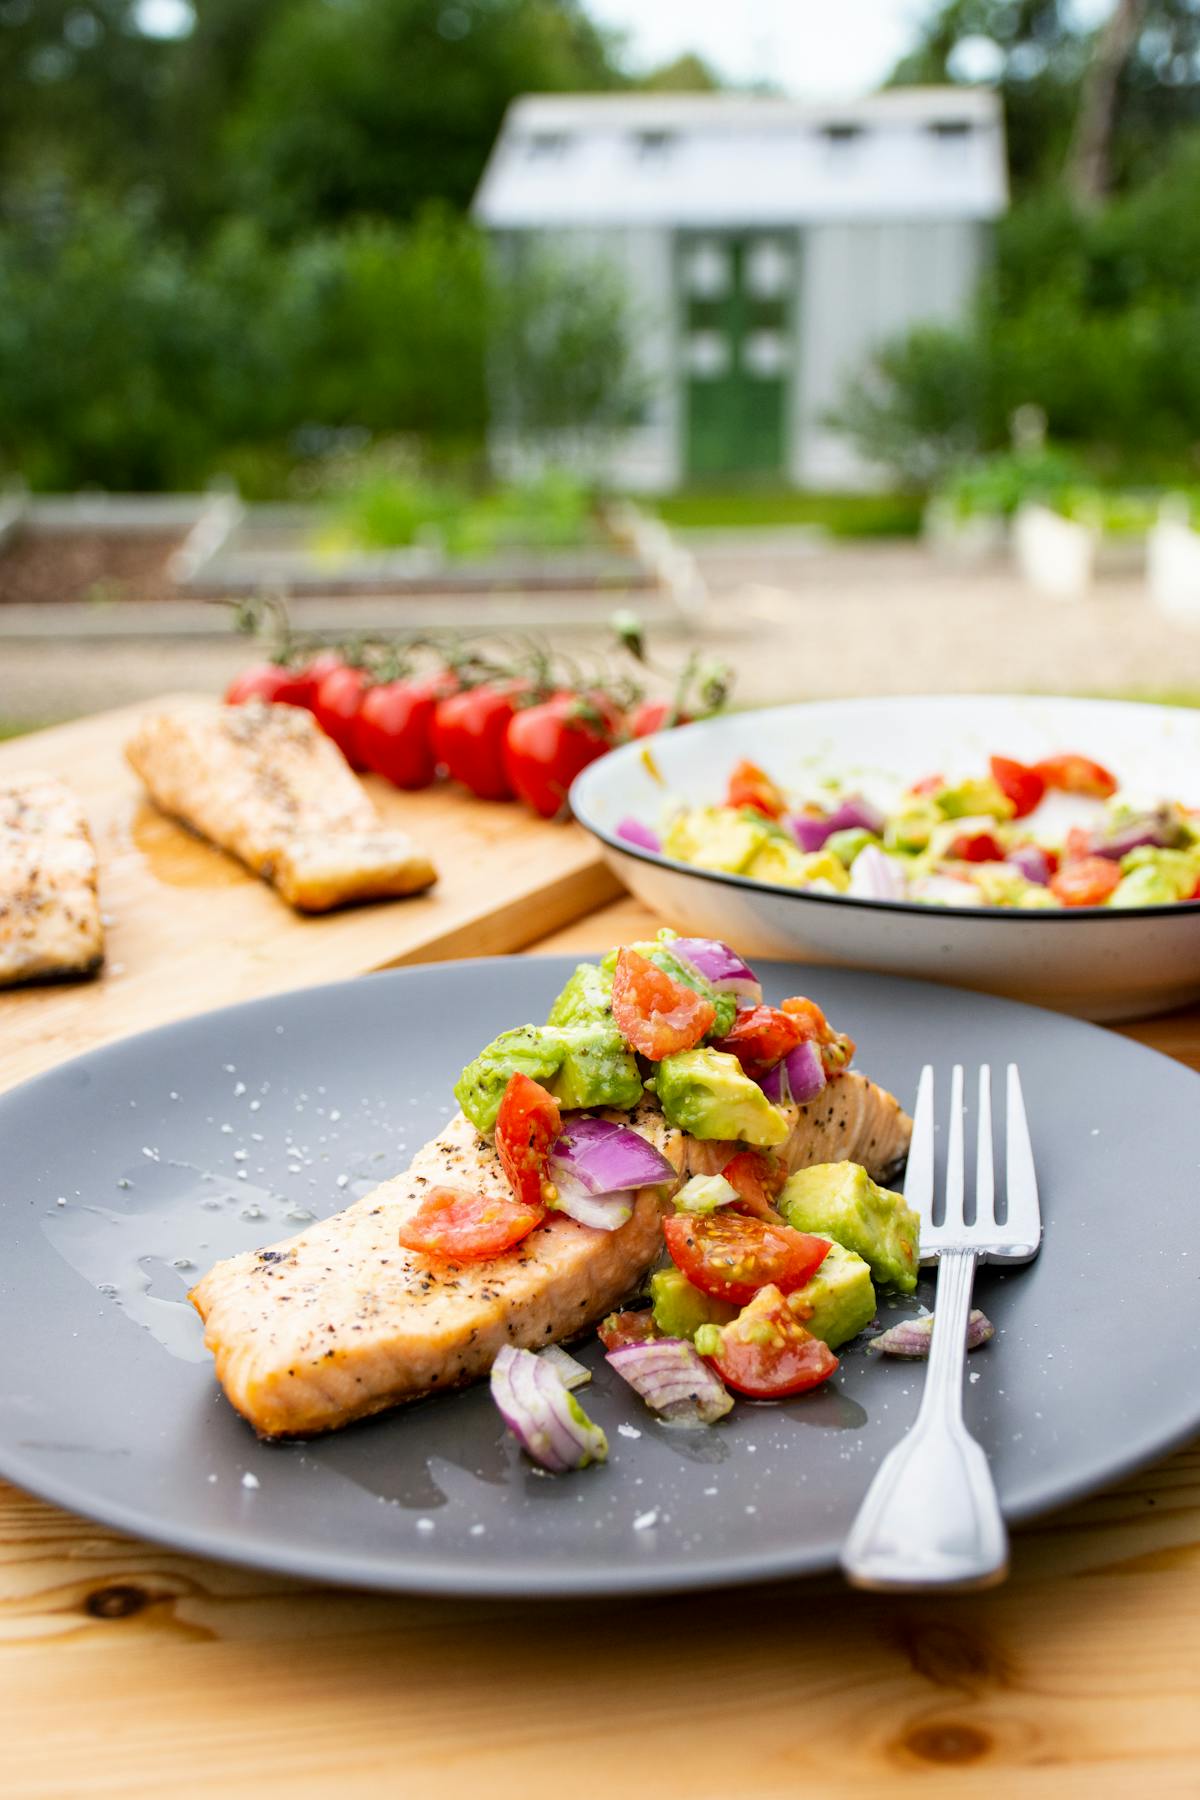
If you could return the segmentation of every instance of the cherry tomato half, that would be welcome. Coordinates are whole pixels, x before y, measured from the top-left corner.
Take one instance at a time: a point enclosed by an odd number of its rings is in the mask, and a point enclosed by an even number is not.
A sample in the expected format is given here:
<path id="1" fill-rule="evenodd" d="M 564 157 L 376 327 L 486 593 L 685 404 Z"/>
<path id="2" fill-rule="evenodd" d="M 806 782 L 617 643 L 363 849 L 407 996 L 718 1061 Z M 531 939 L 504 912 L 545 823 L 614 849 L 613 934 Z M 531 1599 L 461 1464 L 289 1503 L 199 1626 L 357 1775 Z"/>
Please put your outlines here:
<path id="1" fill-rule="evenodd" d="M 364 767 L 357 748 L 357 724 L 360 711 L 368 686 L 367 678 L 362 670 L 340 663 L 320 680 L 313 700 L 313 710 L 319 725 L 338 746 L 353 769 L 360 770 Z"/>
<path id="2" fill-rule="evenodd" d="M 759 1149 L 745 1149 L 734 1156 L 721 1171 L 722 1176 L 736 1189 L 739 1197 L 739 1208 L 770 1223 L 782 1223 L 773 1205 L 787 1179 L 787 1169 L 782 1161 Z"/>
<path id="3" fill-rule="evenodd" d="M 445 697 L 438 701 L 433 732 L 434 750 L 451 777 L 460 782 L 480 799 L 501 800 L 513 798 L 514 789 L 505 770 L 504 751 L 508 727 L 516 712 L 521 684 L 496 685 L 485 683 Z"/>
<path id="4" fill-rule="evenodd" d="M 259 699 L 269 703 L 305 706 L 308 690 L 306 672 L 274 663 L 258 663 L 250 666 L 236 675 L 225 692 L 225 704 L 240 705 L 252 700 Z"/>
<path id="5" fill-rule="evenodd" d="M 638 1311 L 629 1310 L 607 1315 L 598 1328 L 598 1334 L 606 1350 L 611 1351 L 629 1344 L 646 1342 L 660 1335 L 651 1310 Z"/>
<path id="6" fill-rule="evenodd" d="M 779 787 L 759 766 L 748 760 L 742 760 L 735 767 L 730 776 L 725 804 L 734 809 L 749 808 L 771 819 L 778 819 L 786 809 L 786 799 Z"/>
<path id="7" fill-rule="evenodd" d="M 561 693 L 544 702 L 517 711 L 506 726 L 504 753 L 504 773 L 514 793 L 542 817 L 552 818 L 565 812 L 568 790 L 577 773 L 611 749 L 615 731 L 607 718 L 597 716 L 591 702 Z"/>
<path id="8" fill-rule="evenodd" d="M 1003 861 L 1005 855 L 1004 848 L 994 834 L 986 831 L 962 834 L 952 840 L 947 853 L 950 858 L 971 863 L 981 863 Z"/>
<path id="9" fill-rule="evenodd" d="M 355 723 L 354 740 L 359 759 L 366 768 L 388 779 L 396 786 L 410 791 L 426 787 L 434 780 L 436 765 L 431 734 L 437 703 L 427 684 L 400 679 L 367 688 Z"/>
<path id="10" fill-rule="evenodd" d="M 427 1192 L 414 1214 L 400 1227 L 399 1240 L 402 1247 L 439 1260 L 455 1262 L 482 1260 L 498 1256 L 520 1242 L 544 1219 L 542 1207 L 531 1207 L 502 1195 L 484 1196 L 468 1190 L 436 1186 Z"/>
<path id="11" fill-rule="evenodd" d="M 1042 760 L 1034 766 L 1048 787 L 1064 792 L 1106 799 L 1117 792 L 1118 782 L 1111 772 L 1101 764 L 1091 759 L 1075 753 L 1067 753 Z"/>
<path id="12" fill-rule="evenodd" d="M 760 1288 L 772 1285 L 787 1293 L 805 1284 L 824 1260 L 830 1246 L 826 1239 L 799 1232 L 783 1224 L 769 1223 L 737 1213 L 720 1212 L 709 1215 L 676 1214 L 663 1221 L 668 1254 L 692 1284 L 713 1297 L 744 1306 Z"/>
<path id="13" fill-rule="evenodd" d="M 554 1196 L 546 1172 L 550 1148 L 561 1132 L 561 1117 L 558 1102 L 548 1091 L 526 1074 L 518 1071 L 510 1077 L 498 1111 L 495 1130 L 495 1148 L 515 1197 L 526 1205 L 541 1206 Z"/>
<path id="14" fill-rule="evenodd" d="M 990 769 L 993 780 L 1015 808 L 1014 818 L 1022 818 L 1033 812 L 1040 803 L 1046 791 L 1046 782 L 1043 774 L 1035 767 L 1010 758 L 993 755 L 990 759 Z"/>
<path id="15" fill-rule="evenodd" d="M 730 1031 L 714 1047 L 735 1056 L 745 1072 L 753 1079 L 760 1079 L 791 1050 L 805 1040 L 805 1028 L 800 1019 L 782 1009 L 764 1005 L 743 1008 L 737 1015 Z"/>
<path id="16" fill-rule="evenodd" d="M 1050 890 L 1065 906 L 1095 906 L 1103 904 L 1122 879 L 1119 865 L 1107 858 L 1089 855 L 1066 863 L 1052 876 L 1049 884 Z"/>
<path id="17" fill-rule="evenodd" d="M 838 1367 L 838 1359 L 823 1341 L 812 1336 L 796 1316 L 778 1285 L 762 1288 L 737 1318 L 720 1329 L 720 1349 L 708 1358 L 729 1388 L 753 1399 L 777 1399 L 803 1392 L 824 1382 Z"/>
<path id="18" fill-rule="evenodd" d="M 668 1055 L 697 1046 L 715 1020 L 714 1003 L 673 978 L 631 949 L 625 947 L 619 954 L 613 980 L 612 1001 L 613 1020 L 628 1044 L 642 1055 L 657 1061 Z"/>

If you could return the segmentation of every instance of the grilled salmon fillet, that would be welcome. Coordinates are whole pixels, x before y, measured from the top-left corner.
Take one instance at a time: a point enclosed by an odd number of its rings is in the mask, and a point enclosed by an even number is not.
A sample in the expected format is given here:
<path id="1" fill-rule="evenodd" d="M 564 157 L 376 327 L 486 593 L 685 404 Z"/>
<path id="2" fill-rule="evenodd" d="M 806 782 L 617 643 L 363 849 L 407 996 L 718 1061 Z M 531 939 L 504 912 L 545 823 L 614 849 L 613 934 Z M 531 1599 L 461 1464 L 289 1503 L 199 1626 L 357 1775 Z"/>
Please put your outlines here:
<path id="1" fill-rule="evenodd" d="M 885 1180 L 905 1161 L 913 1123 L 895 1098 L 856 1070 L 848 1070 L 834 1077 L 816 1099 L 794 1108 L 797 1117 L 789 1138 L 780 1153 L 792 1174 L 799 1168 L 843 1160 L 861 1163 L 875 1180 Z M 687 1157 L 688 1173 L 706 1175 L 719 1173 L 739 1147 L 730 1141 L 688 1139 Z"/>
<path id="2" fill-rule="evenodd" d="M 261 702 L 234 707 L 197 699 L 146 717 L 126 749 L 126 756 L 158 806 L 236 857 L 274 885 L 283 898 L 302 912 L 321 912 L 350 903 L 406 895 L 428 888 L 437 878 L 433 864 L 405 833 L 382 827 L 370 800 L 339 751 L 306 710 Z"/>
<path id="3" fill-rule="evenodd" d="M 493 1148 L 461 1114 L 416 1155 L 411 1167 L 338 1214 L 289 1240 L 218 1263 L 191 1291 L 226 1396 L 262 1437 L 312 1436 L 427 1393 L 463 1385 L 485 1374 L 503 1344 L 535 1349 L 577 1335 L 600 1319 L 637 1285 L 662 1249 L 663 1188 L 640 1190 L 629 1222 L 612 1233 L 590 1230 L 554 1214 L 511 1251 L 485 1262 L 439 1266 L 398 1246 L 398 1230 L 432 1184 L 464 1185 L 504 1196 L 511 1192 Z M 801 1110 L 786 1151 L 791 1168 L 832 1159 L 861 1160 L 882 1174 L 904 1154 L 911 1125 L 893 1098 L 859 1076 L 842 1075 L 830 1084 L 829 1093 L 853 1083 L 829 1113 L 816 1101 Z M 626 1121 L 663 1152 L 682 1177 L 709 1147 L 668 1126 L 653 1102 L 646 1099 Z"/>
<path id="4" fill-rule="evenodd" d="M 40 978 L 92 975 L 103 963 L 103 931 L 98 898 L 96 852 L 80 802 L 65 782 L 48 774 L 30 773 L 0 780 L 0 986 Z"/>

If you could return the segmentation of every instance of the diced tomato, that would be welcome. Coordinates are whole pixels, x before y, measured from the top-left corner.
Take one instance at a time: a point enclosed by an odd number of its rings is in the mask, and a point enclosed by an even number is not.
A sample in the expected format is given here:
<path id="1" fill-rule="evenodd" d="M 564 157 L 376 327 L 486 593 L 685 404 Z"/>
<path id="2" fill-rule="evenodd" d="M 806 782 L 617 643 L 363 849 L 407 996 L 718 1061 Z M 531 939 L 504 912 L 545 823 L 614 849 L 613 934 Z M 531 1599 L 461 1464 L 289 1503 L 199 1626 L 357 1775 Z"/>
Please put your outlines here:
<path id="1" fill-rule="evenodd" d="M 606 1350 L 611 1351 L 630 1344 L 645 1342 L 660 1335 L 651 1310 L 636 1311 L 629 1310 L 607 1315 L 598 1328 L 598 1334 Z"/>
<path id="2" fill-rule="evenodd" d="M 838 1359 L 823 1341 L 812 1336 L 794 1314 L 779 1286 L 768 1286 L 760 1290 L 739 1316 L 721 1329 L 719 1350 L 708 1358 L 729 1388 L 753 1399 L 777 1399 L 803 1392 L 824 1382 L 838 1367 Z"/>
<path id="3" fill-rule="evenodd" d="M 501 1195 L 484 1196 L 468 1190 L 434 1186 L 423 1198 L 415 1214 L 400 1227 L 399 1240 L 402 1247 L 438 1260 L 453 1262 L 476 1261 L 499 1256 L 525 1238 L 544 1219 L 544 1210 Z"/>
<path id="4" fill-rule="evenodd" d="M 841 1072 L 850 1064 L 856 1049 L 855 1041 L 845 1034 L 834 1031 L 820 1007 L 805 997 L 796 996 L 783 1000 L 781 1010 L 799 1022 L 802 1028 L 801 1041 L 815 1042 L 820 1046 L 822 1061 L 829 1075 Z"/>
<path id="5" fill-rule="evenodd" d="M 1050 881 L 1050 891 L 1066 906 L 1095 906 L 1103 904 L 1122 879 L 1119 866 L 1109 859 L 1098 856 L 1087 856 L 1063 865 Z"/>
<path id="6" fill-rule="evenodd" d="M 729 778 L 726 804 L 733 809 L 750 808 L 771 819 L 778 819 L 786 809 L 786 799 L 776 783 L 759 767 L 751 761 L 743 760 L 736 765 Z"/>
<path id="7" fill-rule="evenodd" d="M 1091 855 L 1091 832 L 1081 827 L 1073 827 L 1067 832 L 1062 858 L 1063 863 L 1076 862 Z"/>
<path id="8" fill-rule="evenodd" d="M 668 1055 L 697 1046 L 715 1020 L 714 1003 L 673 978 L 631 949 L 625 948 L 620 951 L 614 975 L 612 999 L 613 1018 L 624 1039 L 640 1054 L 657 1061 Z"/>
<path id="9" fill-rule="evenodd" d="M 729 1033 L 715 1043 L 715 1048 L 735 1056 L 746 1073 L 756 1080 L 764 1075 L 792 1049 L 805 1039 L 805 1030 L 801 1020 L 780 1008 L 757 1004 L 739 1012 Z"/>
<path id="10" fill-rule="evenodd" d="M 498 1111 L 495 1130 L 495 1146 L 499 1159 L 517 1200 L 531 1207 L 542 1206 L 554 1195 L 546 1173 L 550 1148 L 562 1130 L 559 1103 L 544 1087 L 519 1070 L 510 1077 Z"/>
<path id="11" fill-rule="evenodd" d="M 1046 786 L 1045 778 L 1038 768 L 1014 759 L 993 755 L 990 759 L 990 770 L 993 779 L 1002 792 L 1014 805 L 1016 818 L 1022 818 L 1033 812 L 1044 797 Z"/>
<path id="12" fill-rule="evenodd" d="M 947 853 L 950 858 L 973 863 L 1003 861 L 1005 853 L 1004 848 L 991 832 L 980 832 L 961 834 L 952 841 Z"/>
<path id="13" fill-rule="evenodd" d="M 932 774 L 913 783 L 908 791 L 912 794 L 918 796 L 930 796 L 941 790 L 945 785 L 945 777 L 940 774 Z"/>
<path id="14" fill-rule="evenodd" d="M 1040 760 L 1034 767 L 1047 786 L 1060 791 L 1106 799 L 1117 793 L 1118 781 L 1107 768 L 1091 759 L 1072 752 Z"/>
<path id="15" fill-rule="evenodd" d="M 697 1287 L 712 1297 L 743 1305 L 761 1288 L 773 1284 L 786 1293 L 804 1285 L 824 1260 L 830 1242 L 780 1224 L 764 1222 L 739 1213 L 724 1212 L 707 1215 L 677 1214 L 663 1221 L 667 1250 L 678 1268 Z"/>
<path id="16" fill-rule="evenodd" d="M 773 1205 L 787 1178 L 787 1169 L 783 1162 L 760 1149 L 746 1149 L 734 1156 L 720 1173 L 738 1191 L 740 1209 L 769 1222 L 781 1223 Z"/>

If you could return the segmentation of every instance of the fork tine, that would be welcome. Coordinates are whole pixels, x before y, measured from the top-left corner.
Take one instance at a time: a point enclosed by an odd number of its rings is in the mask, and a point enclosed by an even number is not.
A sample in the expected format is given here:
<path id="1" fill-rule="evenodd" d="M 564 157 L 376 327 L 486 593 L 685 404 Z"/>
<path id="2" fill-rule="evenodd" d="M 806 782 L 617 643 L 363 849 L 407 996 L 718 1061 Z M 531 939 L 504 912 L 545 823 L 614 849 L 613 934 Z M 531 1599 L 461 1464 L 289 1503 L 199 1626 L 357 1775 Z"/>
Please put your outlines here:
<path id="1" fill-rule="evenodd" d="M 1029 1129 L 1017 1064 L 1009 1063 L 1007 1071 L 1007 1116 L 1006 1139 L 1007 1183 L 1007 1214 L 1006 1237 L 1034 1248 L 1039 1244 L 1042 1230 L 1037 1182 Z"/>
<path id="2" fill-rule="evenodd" d="M 905 1175 L 904 1192 L 907 1203 L 918 1212 L 925 1227 L 931 1223 L 934 1188 L 934 1071 L 932 1065 L 925 1065 L 921 1071 L 913 1117 L 913 1128 Z"/>
<path id="3" fill-rule="evenodd" d="M 975 1189 L 975 1221 L 977 1226 L 995 1224 L 995 1188 L 992 1125 L 992 1109 L 990 1065 L 982 1064 L 978 1073 L 978 1101 L 977 1146 Z"/>
<path id="4" fill-rule="evenodd" d="M 955 1064 L 952 1071 L 950 1111 L 946 1174 L 944 1228 L 951 1229 L 962 1225 L 964 1217 L 964 1174 L 963 1065 Z"/>

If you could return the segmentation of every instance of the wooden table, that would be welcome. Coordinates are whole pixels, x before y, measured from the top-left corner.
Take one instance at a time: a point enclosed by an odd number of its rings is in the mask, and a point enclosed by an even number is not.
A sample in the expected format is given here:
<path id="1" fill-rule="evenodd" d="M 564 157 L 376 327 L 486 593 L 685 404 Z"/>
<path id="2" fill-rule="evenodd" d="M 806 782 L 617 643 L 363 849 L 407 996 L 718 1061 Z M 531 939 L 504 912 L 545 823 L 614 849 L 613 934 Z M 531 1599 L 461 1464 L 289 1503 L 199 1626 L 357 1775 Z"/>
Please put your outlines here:
<path id="1" fill-rule="evenodd" d="M 827 1579 L 689 1598 L 538 1606 L 379 1597 L 319 1588 L 216 1565 L 122 1537 L 0 1485 L 0 1793 L 17 1798 L 185 1796 L 474 1800 L 588 1799 L 638 1787 L 662 1800 L 767 1800 L 916 1790 L 950 1796 L 1200 1794 L 1200 1449 L 1194 1447 L 1090 1500 L 1017 1532 L 1011 1580 L 990 1595 L 933 1600 L 868 1598 Z M 462 832 L 535 830 L 547 856 L 549 901 L 530 898 L 519 940 L 538 950 L 591 952 L 648 929 L 649 915 L 628 898 L 609 905 L 586 846 L 497 809 L 475 826 L 447 795 L 420 797 L 421 815 L 432 834 L 443 814 Z M 22 1016 L 26 1001 L 0 1008 L 4 1082 L 138 1023 L 137 1007 L 77 988 L 65 1015 L 35 996 L 29 1006 L 55 1018 L 53 1056 Z M 1200 1067 L 1200 1010 L 1134 1028 L 1133 1035 Z M 75 727 L 106 770 L 98 811 L 112 823 L 117 743 L 128 721 L 113 715 Z M 3 749 L 0 767 L 59 765 L 73 742 L 56 731 Z M 379 962 L 379 914 L 362 914 L 364 936 L 337 924 L 337 961 Z M 116 926 L 153 1020 L 165 1006 L 138 951 L 131 916 Z M 130 866 L 117 889 L 135 912 L 147 896 Z M 210 948 L 223 914 L 207 873 Z M 177 1012 L 196 1010 L 196 987 L 180 984 Z M 215 854 L 187 842 L 169 851 L 205 859 Z M 392 919 L 385 953 L 412 924 Z M 285 985 L 268 957 L 263 989 Z M 253 971 L 241 970 L 241 992 L 256 992 Z M 436 952 L 471 950 L 469 935 Z"/>

